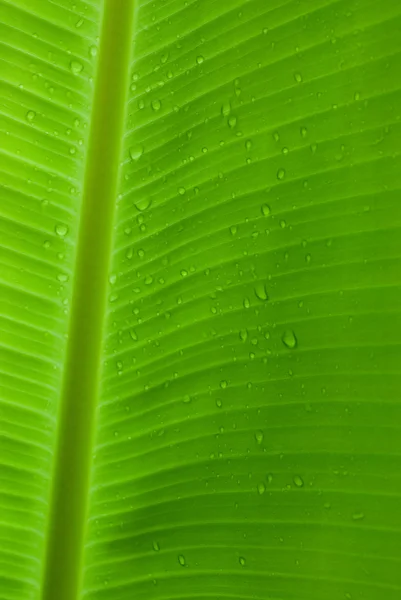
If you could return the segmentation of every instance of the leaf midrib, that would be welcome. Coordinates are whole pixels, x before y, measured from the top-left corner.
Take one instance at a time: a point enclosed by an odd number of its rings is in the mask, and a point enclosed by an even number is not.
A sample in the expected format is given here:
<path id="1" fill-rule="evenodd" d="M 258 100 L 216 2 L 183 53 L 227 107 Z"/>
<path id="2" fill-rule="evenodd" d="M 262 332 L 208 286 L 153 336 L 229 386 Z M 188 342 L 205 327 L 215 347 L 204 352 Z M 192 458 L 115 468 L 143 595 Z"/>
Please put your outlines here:
<path id="1" fill-rule="evenodd" d="M 92 106 L 91 125 L 86 160 L 69 330 L 60 405 L 56 455 L 53 472 L 51 505 L 46 542 L 46 553 L 42 589 L 42 600 L 76 600 L 80 595 L 84 539 L 89 495 L 92 450 L 95 427 L 95 418 L 99 387 L 99 377 L 104 327 L 109 266 L 125 112 L 134 18 L 134 0 L 104 0 L 97 72 Z"/>

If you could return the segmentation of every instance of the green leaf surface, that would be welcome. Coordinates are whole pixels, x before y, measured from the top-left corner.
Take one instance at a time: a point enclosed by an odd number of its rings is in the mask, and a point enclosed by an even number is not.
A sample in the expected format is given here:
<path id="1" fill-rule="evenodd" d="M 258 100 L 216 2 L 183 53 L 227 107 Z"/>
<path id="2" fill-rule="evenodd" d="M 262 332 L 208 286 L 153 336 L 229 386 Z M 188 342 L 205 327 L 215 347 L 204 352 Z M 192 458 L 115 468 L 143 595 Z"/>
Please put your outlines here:
<path id="1" fill-rule="evenodd" d="M 56 0 L 0 1 L 0 600 L 379 600 L 399 600 L 401 588 L 401 403 L 400 353 L 401 221 L 401 4 L 392 0 Z"/>

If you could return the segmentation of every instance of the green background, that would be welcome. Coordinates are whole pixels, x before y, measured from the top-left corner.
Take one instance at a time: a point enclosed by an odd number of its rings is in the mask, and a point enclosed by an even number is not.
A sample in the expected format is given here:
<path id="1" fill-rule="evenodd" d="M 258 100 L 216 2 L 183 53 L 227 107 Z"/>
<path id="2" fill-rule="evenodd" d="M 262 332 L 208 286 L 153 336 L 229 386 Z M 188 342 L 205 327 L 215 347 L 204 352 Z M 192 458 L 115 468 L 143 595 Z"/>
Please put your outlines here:
<path id="1" fill-rule="evenodd" d="M 399 600 L 401 589 L 401 406 L 400 402 L 401 172 L 401 4 L 395 0 L 101 0 L 0 0 L 0 600 L 142 600 Z"/>

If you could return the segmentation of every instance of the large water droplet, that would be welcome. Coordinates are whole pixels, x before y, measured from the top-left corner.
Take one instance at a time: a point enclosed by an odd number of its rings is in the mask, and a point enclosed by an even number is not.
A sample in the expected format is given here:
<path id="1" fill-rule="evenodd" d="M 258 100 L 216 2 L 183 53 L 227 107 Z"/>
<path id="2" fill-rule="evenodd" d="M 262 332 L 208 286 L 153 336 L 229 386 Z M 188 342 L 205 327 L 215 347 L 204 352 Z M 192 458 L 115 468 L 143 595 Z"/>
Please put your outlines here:
<path id="1" fill-rule="evenodd" d="M 134 204 L 135 208 L 139 211 L 141 212 L 146 210 L 151 206 L 152 200 L 149 198 L 142 198 L 144 199 L 137 200 Z"/>

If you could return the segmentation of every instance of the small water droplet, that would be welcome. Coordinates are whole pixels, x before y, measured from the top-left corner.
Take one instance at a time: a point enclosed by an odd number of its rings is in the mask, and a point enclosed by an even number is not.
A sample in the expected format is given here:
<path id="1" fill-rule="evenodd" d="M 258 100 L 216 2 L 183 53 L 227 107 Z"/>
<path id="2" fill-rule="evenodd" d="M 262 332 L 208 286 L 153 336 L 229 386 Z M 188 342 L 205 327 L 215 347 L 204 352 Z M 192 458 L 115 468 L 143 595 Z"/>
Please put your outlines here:
<path id="1" fill-rule="evenodd" d="M 264 301 L 268 299 L 268 295 L 265 284 L 261 282 L 255 286 L 254 291 L 257 298 Z"/>
<path id="2" fill-rule="evenodd" d="M 135 144 L 129 148 L 129 155 L 132 161 L 136 161 L 143 155 L 144 149 L 142 145 L 143 144 Z"/>
<path id="3" fill-rule="evenodd" d="M 186 565 L 186 561 L 184 556 L 183 555 L 179 555 L 178 557 L 178 561 L 181 566 L 185 566 Z"/>
<path id="4" fill-rule="evenodd" d="M 152 543 L 153 548 L 155 551 L 159 551 L 160 549 L 159 543 L 157 541 L 153 541 L 153 545 Z"/>
<path id="5" fill-rule="evenodd" d="M 247 329 L 241 329 L 239 333 L 240 340 L 244 342 L 247 340 L 248 334 Z"/>
<path id="6" fill-rule="evenodd" d="M 297 72 L 294 74 L 294 78 L 297 83 L 301 83 L 303 80 L 301 73 Z"/>
<path id="7" fill-rule="evenodd" d="M 296 475 L 293 477 L 293 481 L 296 487 L 302 487 L 304 486 L 304 482 L 300 475 Z"/>
<path id="8" fill-rule="evenodd" d="M 61 273 L 57 275 L 57 280 L 62 283 L 64 283 L 68 281 L 69 279 L 68 275 L 64 274 L 65 273 Z"/>
<path id="9" fill-rule="evenodd" d="M 273 480 L 273 475 L 270 473 L 268 473 L 266 477 L 268 484 L 271 484 Z"/>
<path id="10" fill-rule="evenodd" d="M 263 216 L 269 216 L 271 213 L 271 209 L 269 205 L 265 203 L 261 207 L 261 211 Z"/>
<path id="11" fill-rule="evenodd" d="M 93 45 L 91 46 L 90 46 L 89 50 L 89 54 L 91 57 L 95 57 L 97 54 L 97 47 Z"/>
<path id="12" fill-rule="evenodd" d="M 294 332 L 293 331 L 288 329 L 283 333 L 282 338 L 281 337 L 283 343 L 287 348 L 292 349 L 296 348 L 297 346 L 297 339 Z"/>
<path id="13" fill-rule="evenodd" d="M 182 196 L 185 195 L 186 191 L 187 190 L 183 187 L 179 187 L 178 189 L 178 193 Z"/>
<path id="14" fill-rule="evenodd" d="M 60 237 L 64 237 L 66 236 L 68 232 L 68 228 L 67 225 L 63 224 L 57 224 L 55 227 L 55 231 L 58 236 Z"/>
<path id="15" fill-rule="evenodd" d="M 279 180 L 283 180 L 285 177 L 286 173 L 284 169 L 282 168 L 280 168 L 277 172 L 277 179 Z"/>
<path id="16" fill-rule="evenodd" d="M 79 61 L 73 60 L 70 63 L 70 70 L 71 70 L 73 74 L 77 74 L 81 73 L 83 69 L 83 66 Z"/>
<path id="17" fill-rule="evenodd" d="M 227 384 L 228 385 L 226 380 L 222 380 L 220 383 L 220 387 L 223 389 L 226 389 L 227 388 Z"/>
<path id="18" fill-rule="evenodd" d="M 151 102 L 151 106 L 152 110 L 156 112 L 160 110 L 161 108 L 161 102 L 159 99 L 155 99 Z"/>
<path id="19" fill-rule="evenodd" d="M 204 61 L 204 57 L 200 55 L 198 56 L 197 56 L 196 60 L 197 64 L 202 64 Z"/>
<path id="20" fill-rule="evenodd" d="M 228 125 L 231 129 L 235 128 L 235 127 L 237 123 L 237 118 L 234 116 L 230 116 L 228 120 Z"/>
<path id="21" fill-rule="evenodd" d="M 243 557 L 239 557 L 239 562 L 241 566 L 245 566 L 246 562 L 245 558 Z"/>
<path id="22" fill-rule="evenodd" d="M 306 138 L 307 136 L 307 128 L 305 127 L 301 127 L 300 130 L 301 137 Z"/>
<path id="23" fill-rule="evenodd" d="M 352 518 L 355 521 L 359 521 L 364 519 L 365 517 L 364 513 L 359 511 L 353 513 Z"/>
<path id="24" fill-rule="evenodd" d="M 221 109 L 221 113 L 224 117 L 228 117 L 229 116 L 231 111 L 231 107 L 230 102 L 227 102 L 223 104 Z"/>
<path id="25" fill-rule="evenodd" d="M 31 110 L 26 113 L 26 118 L 28 122 L 33 122 L 36 116 L 36 112 L 32 110 Z"/>
<path id="26" fill-rule="evenodd" d="M 249 298 L 246 297 L 243 301 L 243 304 L 244 308 L 249 309 L 250 307 L 250 302 Z"/>
<path id="27" fill-rule="evenodd" d="M 237 231 L 237 226 L 234 225 L 230 227 L 230 232 L 232 236 L 236 235 Z"/>
<path id="28" fill-rule="evenodd" d="M 219 408 L 223 407 L 222 406 L 222 400 L 220 399 L 216 399 L 216 406 Z"/>
<path id="29" fill-rule="evenodd" d="M 81 17 L 75 24 L 76 29 L 77 28 L 79 28 L 83 25 L 84 21 Z"/>
<path id="30" fill-rule="evenodd" d="M 256 441 L 259 445 L 262 444 L 264 437 L 263 431 L 262 430 L 258 430 L 257 432 L 256 430 L 255 437 Z"/>
<path id="31" fill-rule="evenodd" d="M 266 490 L 266 487 L 264 483 L 263 482 L 259 482 L 257 486 L 257 490 L 259 494 L 260 495 L 264 494 Z"/>
<path id="32" fill-rule="evenodd" d="M 132 340 L 134 341 L 138 341 L 138 336 L 135 330 L 134 329 L 130 329 L 129 333 Z"/>

